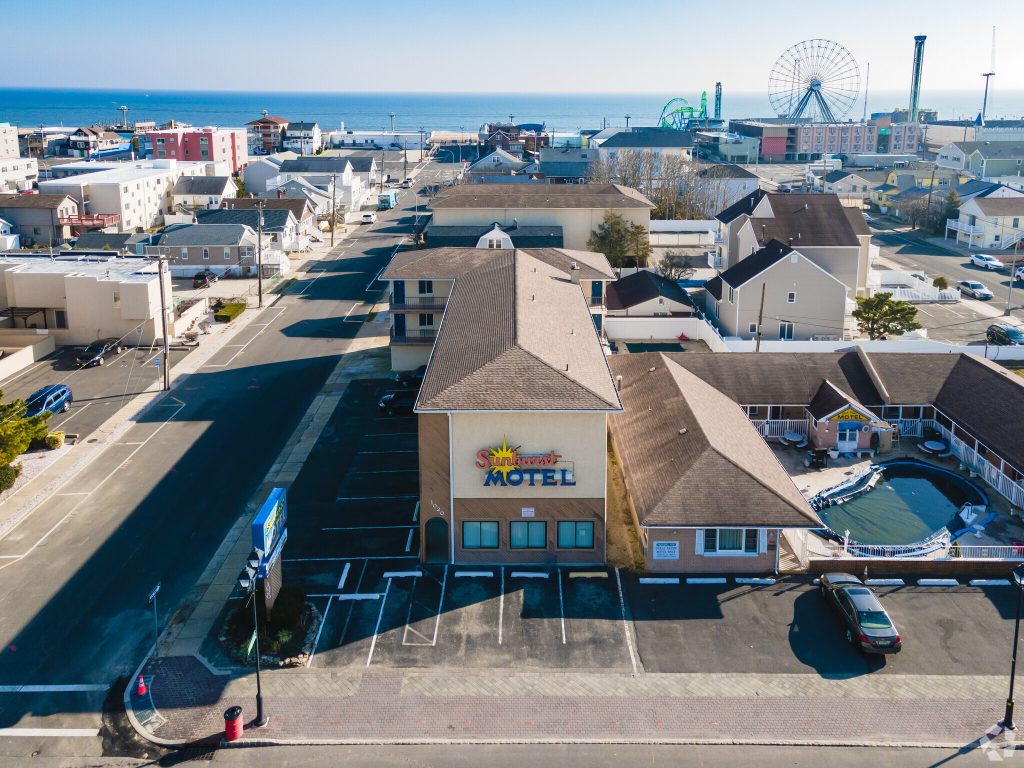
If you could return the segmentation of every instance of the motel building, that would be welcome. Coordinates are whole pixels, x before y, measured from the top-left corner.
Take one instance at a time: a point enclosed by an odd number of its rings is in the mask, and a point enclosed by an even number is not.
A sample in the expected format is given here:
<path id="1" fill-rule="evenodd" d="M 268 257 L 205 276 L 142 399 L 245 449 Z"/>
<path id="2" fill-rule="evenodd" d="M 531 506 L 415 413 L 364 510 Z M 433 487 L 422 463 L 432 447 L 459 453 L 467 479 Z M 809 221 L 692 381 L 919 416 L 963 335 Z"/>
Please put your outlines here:
<path id="1" fill-rule="evenodd" d="M 447 277 L 445 304 L 416 405 L 419 439 L 421 558 L 424 562 L 448 562 L 600 564 L 605 561 L 607 418 L 622 408 L 592 316 L 589 288 L 581 285 L 580 271 L 599 277 L 613 273 L 601 254 L 570 252 L 540 250 L 450 248 L 397 253 L 382 277 L 386 280 L 415 281 Z M 446 264 L 439 274 L 438 259 Z"/>

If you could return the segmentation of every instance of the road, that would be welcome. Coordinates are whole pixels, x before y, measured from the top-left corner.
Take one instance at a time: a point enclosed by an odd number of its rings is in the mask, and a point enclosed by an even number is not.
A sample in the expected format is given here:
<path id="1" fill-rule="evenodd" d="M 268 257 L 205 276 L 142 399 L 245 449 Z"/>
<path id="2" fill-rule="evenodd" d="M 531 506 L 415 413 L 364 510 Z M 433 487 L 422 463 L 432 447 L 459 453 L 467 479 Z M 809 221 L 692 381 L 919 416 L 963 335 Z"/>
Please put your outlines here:
<path id="1" fill-rule="evenodd" d="M 358 317 L 383 287 L 372 282 L 407 232 L 413 216 L 414 193 L 404 190 L 399 209 L 382 214 L 377 225 L 360 228 L 324 258 L 303 268 L 310 273 L 180 385 L 176 387 L 0 542 L 0 728 L 41 728 L 38 737 L 0 735 L 0 755 L 23 755 L 42 748 L 50 737 L 72 737 L 78 754 L 103 754 L 100 738 L 79 739 L 77 735 L 97 732 L 105 689 L 116 677 L 132 672 L 153 640 L 153 622 L 146 595 L 160 581 L 159 623 L 164 625 L 188 596 L 195 583 L 360 326 L 341 321 L 347 315 Z"/>

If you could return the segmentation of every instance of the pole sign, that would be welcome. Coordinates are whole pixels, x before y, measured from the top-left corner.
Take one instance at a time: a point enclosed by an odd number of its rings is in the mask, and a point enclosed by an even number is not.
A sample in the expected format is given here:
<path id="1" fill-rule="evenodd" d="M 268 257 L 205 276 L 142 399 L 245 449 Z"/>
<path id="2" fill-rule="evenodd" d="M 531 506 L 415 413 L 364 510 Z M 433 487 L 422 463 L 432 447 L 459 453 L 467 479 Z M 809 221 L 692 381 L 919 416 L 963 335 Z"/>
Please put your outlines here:
<path id="1" fill-rule="evenodd" d="M 269 495 L 252 523 L 252 545 L 264 553 L 263 560 L 260 565 L 261 576 L 265 578 L 265 571 L 267 563 L 276 560 L 280 553 L 278 549 L 282 546 L 287 535 L 287 500 L 285 488 L 274 488 Z"/>
<path id="2" fill-rule="evenodd" d="M 505 436 L 500 447 L 480 449 L 476 454 L 475 466 L 484 470 L 483 486 L 519 487 L 524 485 L 533 486 L 576 486 L 574 470 L 560 465 L 562 456 L 553 450 L 544 453 L 534 454 L 522 452 L 520 447 L 508 447 L 507 438 Z"/>

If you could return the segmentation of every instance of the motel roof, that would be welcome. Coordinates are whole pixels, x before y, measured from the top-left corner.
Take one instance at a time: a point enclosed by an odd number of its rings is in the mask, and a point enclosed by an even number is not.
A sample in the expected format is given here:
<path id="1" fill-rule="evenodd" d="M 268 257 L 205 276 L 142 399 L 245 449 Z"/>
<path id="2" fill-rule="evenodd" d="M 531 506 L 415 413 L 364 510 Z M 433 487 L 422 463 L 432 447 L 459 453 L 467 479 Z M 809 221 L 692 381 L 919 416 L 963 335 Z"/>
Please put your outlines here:
<path id="1" fill-rule="evenodd" d="M 639 523 L 646 527 L 809 527 L 822 525 L 769 446 L 734 401 L 667 356 L 653 353 L 615 356 L 610 362 L 613 373 L 621 378 L 622 412 L 610 418 L 612 437 Z"/>
<path id="2" fill-rule="evenodd" d="M 653 204 L 637 190 L 617 184 L 590 184 L 586 185 L 560 184 L 526 184 L 513 186 L 463 185 L 451 188 L 445 192 L 444 196 L 431 202 L 431 209 L 467 209 L 490 208 L 511 209 L 519 208 L 534 209 L 556 208 L 563 209 L 586 208 L 654 208 Z"/>
<path id="3" fill-rule="evenodd" d="M 618 411 L 621 406 L 583 292 L 570 279 L 564 267 L 556 267 L 533 251 L 441 248 L 451 260 L 466 262 L 447 271 L 455 280 L 417 400 L 416 412 L 487 411 Z M 393 279 L 400 268 L 389 269 L 382 279 Z"/>

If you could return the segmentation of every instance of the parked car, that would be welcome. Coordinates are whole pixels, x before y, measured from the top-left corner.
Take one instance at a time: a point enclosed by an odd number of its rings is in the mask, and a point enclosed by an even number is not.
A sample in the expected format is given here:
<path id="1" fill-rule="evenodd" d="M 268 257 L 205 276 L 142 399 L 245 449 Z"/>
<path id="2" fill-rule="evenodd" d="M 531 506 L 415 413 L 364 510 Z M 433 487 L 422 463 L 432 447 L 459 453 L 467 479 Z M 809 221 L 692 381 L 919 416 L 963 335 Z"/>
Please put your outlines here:
<path id="1" fill-rule="evenodd" d="M 401 188 L 406 189 L 410 189 L 413 183 L 411 177 L 406 177 L 401 183 Z"/>
<path id="2" fill-rule="evenodd" d="M 109 338 L 96 341 L 82 349 L 76 356 L 76 360 L 77 364 L 83 367 L 90 367 L 104 364 L 105 358 L 114 356 L 121 353 L 124 348 L 121 344 L 119 339 Z"/>
<path id="3" fill-rule="evenodd" d="M 1008 324 L 998 323 L 994 323 L 987 328 L 986 333 L 986 337 L 988 342 L 995 345 L 1024 346 L 1024 331 L 1017 327 Z"/>
<path id="4" fill-rule="evenodd" d="M 193 288 L 204 288 L 209 286 L 218 280 L 218 275 L 214 272 L 210 270 L 203 270 L 194 275 L 192 283 Z"/>
<path id="5" fill-rule="evenodd" d="M 418 387 L 424 379 L 427 366 L 423 365 L 413 370 L 395 372 L 392 376 L 392 380 L 397 383 L 404 386 L 414 386 Z"/>
<path id="6" fill-rule="evenodd" d="M 397 413 L 412 413 L 418 394 L 418 390 L 404 390 L 383 395 L 378 404 L 379 410 L 388 415 L 393 415 Z"/>
<path id="7" fill-rule="evenodd" d="M 361 221 L 362 224 L 372 224 L 377 221 L 377 217 L 376 213 L 372 212 L 367 212 L 362 214 Z"/>
<path id="8" fill-rule="evenodd" d="M 970 254 L 970 263 L 975 266 L 991 270 L 1001 270 L 1007 268 L 1004 263 L 995 257 L 987 254 Z"/>
<path id="9" fill-rule="evenodd" d="M 847 626 L 846 639 L 852 645 L 867 653 L 887 654 L 898 653 L 902 648 L 902 639 L 890 617 L 872 590 L 854 575 L 843 573 L 826 573 L 819 579 L 822 596 L 837 610 Z"/>
<path id="10" fill-rule="evenodd" d="M 56 384 L 46 386 L 32 394 L 27 400 L 25 417 L 29 418 L 46 413 L 54 414 L 68 411 L 73 401 L 73 394 L 71 388 L 65 384 Z"/>
<path id="11" fill-rule="evenodd" d="M 983 300 L 990 300 L 995 297 L 992 292 L 985 286 L 981 282 L 973 280 L 962 280 L 957 283 L 961 292 L 976 299 Z"/>
<path id="12" fill-rule="evenodd" d="M 1013 277 L 1014 281 L 1024 281 L 1024 266 L 1019 266 L 1015 271 Z"/>
<path id="13" fill-rule="evenodd" d="M 790 186 L 785 184 L 778 184 L 776 191 L 780 193 L 790 193 L 792 190 Z"/>

